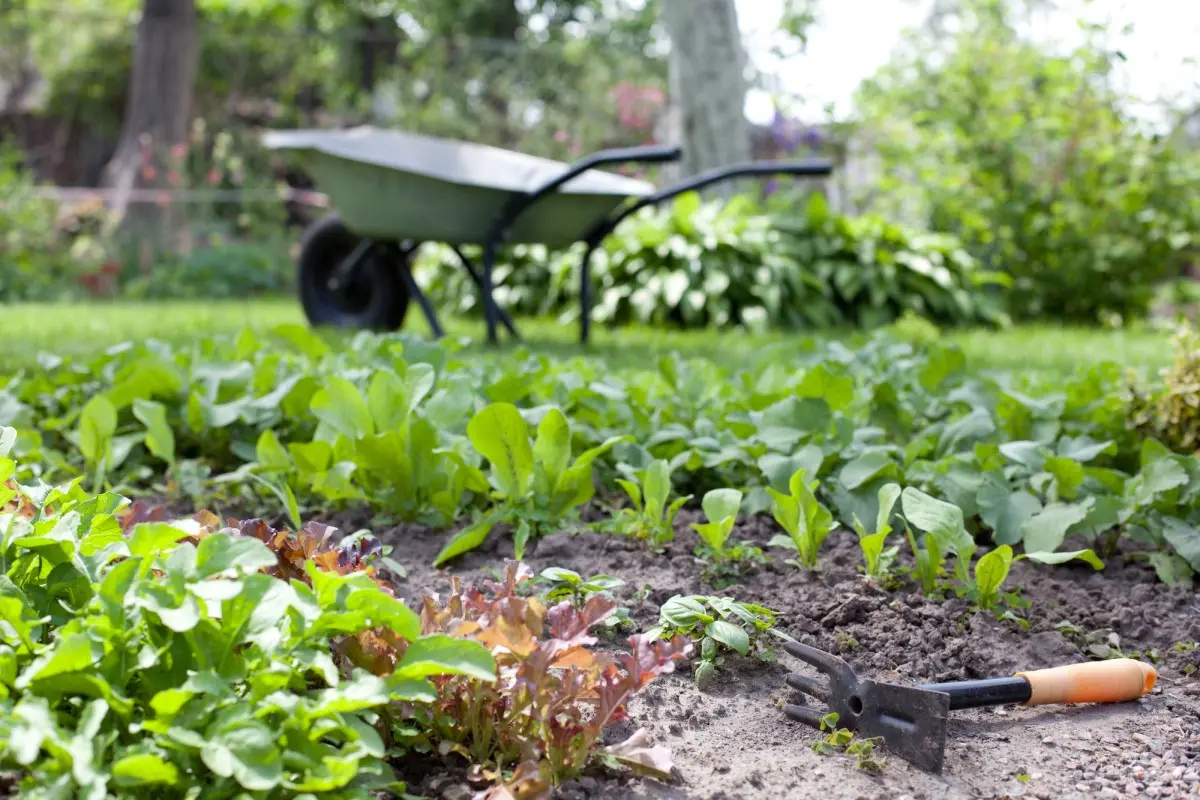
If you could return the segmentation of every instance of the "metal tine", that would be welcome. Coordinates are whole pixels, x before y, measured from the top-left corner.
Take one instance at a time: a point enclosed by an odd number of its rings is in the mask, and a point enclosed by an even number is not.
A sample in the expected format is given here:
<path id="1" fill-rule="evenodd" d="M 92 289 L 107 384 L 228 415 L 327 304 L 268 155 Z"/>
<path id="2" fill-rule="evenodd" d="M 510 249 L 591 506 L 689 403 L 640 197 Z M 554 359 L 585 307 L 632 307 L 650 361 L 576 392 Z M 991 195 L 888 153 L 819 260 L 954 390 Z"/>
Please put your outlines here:
<path id="1" fill-rule="evenodd" d="M 830 689 L 822 682 L 810 677 L 794 673 L 791 673 L 785 676 L 785 682 L 791 687 L 814 698 L 828 702 L 830 695 Z"/>
<path id="2" fill-rule="evenodd" d="M 783 642 L 782 647 L 786 652 L 808 663 L 817 669 L 833 678 L 852 682 L 856 680 L 855 674 L 846 662 L 826 652 L 795 641 Z"/>
<path id="3" fill-rule="evenodd" d="M 820 725 L 821 716 L 818 712 L 811 708 L 793 704 L 785 704 L 783 710 L 786 716 L 795 720 L 819 729 Z"/>

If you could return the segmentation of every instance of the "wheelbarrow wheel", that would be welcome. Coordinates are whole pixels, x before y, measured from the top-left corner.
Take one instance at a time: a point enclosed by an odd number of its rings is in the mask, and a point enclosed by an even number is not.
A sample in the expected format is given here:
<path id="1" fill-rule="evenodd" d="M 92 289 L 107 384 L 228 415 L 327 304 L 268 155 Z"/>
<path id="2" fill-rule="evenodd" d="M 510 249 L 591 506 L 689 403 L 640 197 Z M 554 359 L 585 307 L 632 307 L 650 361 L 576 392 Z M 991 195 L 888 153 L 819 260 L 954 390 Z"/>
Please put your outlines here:
<path id="1" fill-rule="evenodd" d="M 363 239 L 349 230 L 338 214 L 331 214 L 317 221 L 306 230 L 301 241 L 297 272 L 299 298 L 306 317 L 311 325 L 382 330 L 397 330 L 403 326 L 410 300 L 409 292 L 401 271 L 409 267 L 398 248 L 372 244 L 352 269 L 345 271 L 343 265 L 363 243 Z"/>

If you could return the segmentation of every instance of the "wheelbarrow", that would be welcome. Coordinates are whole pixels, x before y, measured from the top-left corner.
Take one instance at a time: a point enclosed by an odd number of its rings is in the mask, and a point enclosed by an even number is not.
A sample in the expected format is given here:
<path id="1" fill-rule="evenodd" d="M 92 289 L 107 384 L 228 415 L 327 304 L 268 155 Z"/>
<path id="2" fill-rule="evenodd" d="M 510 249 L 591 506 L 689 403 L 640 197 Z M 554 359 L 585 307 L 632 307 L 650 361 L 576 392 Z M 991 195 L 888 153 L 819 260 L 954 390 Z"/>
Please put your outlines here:
<path id="1" fill-rule="evenodd" d="M 831 163 L 823 160 L 754 162 L 715 169 L 665 188 L 598 169 L 606 165 L 671 163 L 683 157 L 680 147 L 646 146 L 600 151 L 569 164 L 489 146 L 365 126 L 344 130 L 290 130 L 265 133 L 264 144 L 270 149 L 290 151 L 337 211 L 311 224 L 302 235 L 298 267 L 298 296 L 311 325 L 394 330 L 401 328 L 411 301 L 417 301 L 435 337 L 445 335 L 434 308 L 413 278 L 411 267 L 416 251 L 427 241 L 448 244 L 481 293 L 489 343 L 496 343 L 499 324 L 519 339 L 513 319 L 494 301 L 492 272 L 501 246 L 514 243 L 539 243 L 555 249 L 585 242 L 580 271 L 580 341 L 588 342 L 592 301 L 590 265 L 594 252 L 624 219 L 644 208 L 662 204 L 688 192 L 740 177 L 774 175 L 826 177 L 833 172 Z M 481 270 L 477 269 L 461 250 L 463 244 L 483 247 Z"/>

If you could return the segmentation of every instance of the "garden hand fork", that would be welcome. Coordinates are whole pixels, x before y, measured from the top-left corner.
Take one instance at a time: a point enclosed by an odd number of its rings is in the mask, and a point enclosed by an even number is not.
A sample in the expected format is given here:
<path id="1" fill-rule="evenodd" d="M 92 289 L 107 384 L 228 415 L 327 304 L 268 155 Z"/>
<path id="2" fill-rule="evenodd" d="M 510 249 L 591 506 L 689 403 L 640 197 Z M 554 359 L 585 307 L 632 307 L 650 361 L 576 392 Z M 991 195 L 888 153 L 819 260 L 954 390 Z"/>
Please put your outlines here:
<path id="1" fill-rule="evenodd" d="M 795 641 L 784 642 L 783 650 L 815 667 L 828 678 L 827 683 L 794 672 L 785 678 L 789 687 L 826 702 L 829 711 L 838 714 L 836 727 L 857 731 L 869 738 L 881 737 L 889 750 L 923 769 L 940 774 L 943 765 L 948 711 L 966 708 L 1017 703 L 1029 706 L 1059 703 L 1104 703 L 1130 701 L 1149 693 L 1155 685 L 1157 674 L 1152 666 L 1129 658 L 1083 663 L 1017 673 L 1011 677 L 952 682 L 911 687 L 861 678 L 841 658 Z M 810 706 L 786 704 L 783 711 L 791 718 L 820 729 L 823 714 Z"/>

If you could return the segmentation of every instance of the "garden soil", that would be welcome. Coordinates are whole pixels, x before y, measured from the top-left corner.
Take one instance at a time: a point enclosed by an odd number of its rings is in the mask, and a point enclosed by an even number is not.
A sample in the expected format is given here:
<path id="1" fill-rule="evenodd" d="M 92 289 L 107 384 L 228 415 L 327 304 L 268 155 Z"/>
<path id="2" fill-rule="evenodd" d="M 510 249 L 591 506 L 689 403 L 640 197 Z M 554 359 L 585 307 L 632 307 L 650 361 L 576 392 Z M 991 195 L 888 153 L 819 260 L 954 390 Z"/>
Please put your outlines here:
<path id="1" fill-rule="evenodd" d="M 686 510 L 676 519 L 677 540 L 656 556 L 628 539 L 588 532 L 552 535 L 535 543 L 524 559 L 535 571 L 558 565 L 587 575 L 607 573 L 627 582 L 617 594 L 642 630 L 656 623 L 659 605 L 675 594 L 718 594 L 768 606 L 780 612 L 779 627 L 801 641 L 840 655 L 863 675 L 893 682 L 916 683 L 991 677 L 1086 660 L 1110 648 L 1157 659 L 1158 683 L 1152 694 L 1135 702 L 1103 706 L 1008 707 L 951 712 L 943 774 L 931 776 L 881 749 L 885 763 L 879 772 L 860 769 L 854 757 L 814 753 L 818 732 L 784 716 L 781 703 L 803 701 L 783 683 L 787 671 L 810 669 L 780 650 L 774 662 L 735 656 L 719 667 L 715 684 L 705 692 L 698 691 L 688 665 L 651 683 L 629 706 L 630 720 L 609 733 L 616 742 L 641 727 L 672 752 L 678 776 L 669 783 L 596 772 L 560 787 L 561 798 L 661 798 L 673 800 L 751 798 L 1007 798 L 1200 797 L 1200 651 L 1192 644 L 1200 640 L 1200 593 L 1159 584 L 1145 563 L 1111 557 L 1101 573 L 1082 563 L 1053 567 L 1016 562 L 1006 587 L 1018 586 L 1032 607 L 1021 612 L 1030 620 L 1029 628 L 971 611 L 964 600 L 929 600 L 911 586 L 888 592 L 868 584 L 858 571 L 860 556 L 854 534 L 839 530 L 826 539 L 820 572 L 811 572 L 786 564 L 778 552 L 733 585 L 717 590 L 705 584 L 691 550 L 699 541 L 687 525 L 698 518 Z M 497 530 L 483 548 L 438 571 L 429 566 L 448 535 L 410 525 L 387 531 L 375 529 L 409 572 L 398 584 L 400 596 L 413 600 L 424 586 L 445 593 L 450 574 L 472 582 L 493 576 L 512 553 L 511 539 Z M 455 765 L 446 763 L 411 782 L 410 792 L 458 800 L 471 796 Z M 732 535 L 765 547 L 776 526 L 768 517 L 745 521 Z M 344 531 L 355 530 L 363 520 L 330 519 Z"/>

